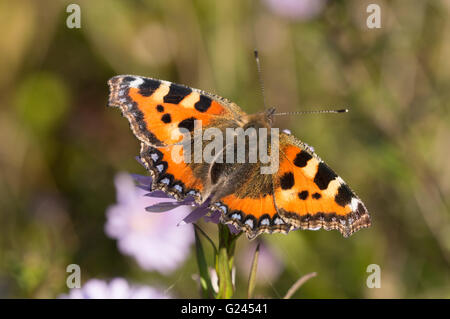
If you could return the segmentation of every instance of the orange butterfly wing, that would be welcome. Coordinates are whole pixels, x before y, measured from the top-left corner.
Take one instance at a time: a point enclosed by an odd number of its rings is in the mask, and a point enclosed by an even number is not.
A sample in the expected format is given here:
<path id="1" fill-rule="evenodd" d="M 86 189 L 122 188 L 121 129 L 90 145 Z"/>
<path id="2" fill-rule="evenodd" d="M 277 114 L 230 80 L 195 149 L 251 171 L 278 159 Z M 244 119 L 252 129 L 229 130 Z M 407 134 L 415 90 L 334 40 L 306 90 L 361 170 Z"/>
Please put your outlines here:
<path id="1" fill-rule="evenodd" d="M 120 108 L 124 116 L 129 120 L 132 131 L 141 142 L 141 160 L 153 176 L 153 189 L 163 190 L 180 200 L 189 195 L 193 196 L 197 202 L 202 202 L 204 173 L 200 171 L 194 172 L 192 167 L 181 160 L 176 162 L 172 157 L 172 151 L 183 138 L 181 128 L 187 129 L 193 134 L 195 120 L 200 121 L 204 129 L 213 123 L 217 119 L 237 117 L 243 113 L 238 106 L 220 97 L 189 87 L 161 80 L 130 75 L 120 75 L 109 79 L 108 84 L 110 89 L 109 106 L 116 106 Z M 179 156 L 183 156 L 182 150 L 176 150 Z"/>
<path id="2" fill-rule="evenodd" d="M 280 134 L 280 166 L 278 172 L 274 178 L 274 190 L 275 204 L 279 214 L 285 222 L 292 224 L 297 228 L 315 230 L 321 228 L 328 230 L 337 229 L 346 237 L 350 235 L 359 229 L 369 227 L 371 223 L 367 210 L 362 202 L 340 177 L 335 174 L 318 156 L 313 153 L 307 145 L 299 141 L 292 136 L 285 134 Z"/>
<path id="3" fill-rule="evenodd" d="M 236 105 L 220 97 L 193 88 L 161 80 L 129 75 L 122 75 L 111 78 L 108 82 L 110 93 L 109 105 L 120 107 L 124 115 L 129 121 L 132 129 L 137 138 L 148 145 L 157 146 L 170 145 L 181 141 L 183 136 L 178 128 L 185 128 L 192 132 L 195 119 L 201 122 L 203 127 L 207 127 L 214 118 L 231 116 L 242 112 Z"/>
<path id="4" fill-rule="evenodd" d="M 192 196 L 198 203 L 202 203 L 202 194 L 204 187 L 202 179 L 195 176 L 190 166 L 183 162 L 175 163 L 172 158 L 172 149 L 176 146 L 171 146 L 159 148 L 153 147 L 141 142 L 140 159 L 150 173 L 153 179 L 152 186 L 152 190 L 162 190 L 180 201 L 187 196 Z"/>
<path id="5" fill-rule="evenodd" d="M 232 193 L 226 194 L 211 204 L 211 208 L 222 212 L 221 222 L 231 224 L 245 231 L 249 239 L 254 238 L 262 233 L 286 233 L 295 228 L 290 224 L 286 223 L 279 215 L 275 205 L 273 190 L 272 175 L 265 175 L 260 173 L 261 163 L 256 163 L 252 164 L 240 164 L 245 166 L 240 167 L 236 165 L 235 171 L 241 182 L 234 180 L 228 182 L 235 186 Z"/>
<path id="6" fill-rule="evenodd" d="M 287 233 L 295 228 L 294 226 L 286 222 L 280 217 L 274 204 L 274 199 L 273 195 L 268 195 L 253 199 L 248 198 L 246 199 L 239 198 L 232 194 L 222 198 L 221 197 L 220 204 L 212 205 L 213 208 L 226 206 L 225 211 L 222 207 L 221 211 L 224 212 L 221 219 L 222 222 L 231 224 L 240 229 L 245 231 L 249 239 L 252 239 L 262 233 Z"/>

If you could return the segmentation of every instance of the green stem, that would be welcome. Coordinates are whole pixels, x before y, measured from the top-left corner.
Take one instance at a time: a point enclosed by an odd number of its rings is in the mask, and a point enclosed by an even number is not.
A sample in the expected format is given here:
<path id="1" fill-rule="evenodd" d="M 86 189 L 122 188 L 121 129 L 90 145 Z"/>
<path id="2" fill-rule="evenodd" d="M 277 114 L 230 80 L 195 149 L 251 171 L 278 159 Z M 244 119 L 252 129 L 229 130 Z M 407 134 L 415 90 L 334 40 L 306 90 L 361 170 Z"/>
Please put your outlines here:
<path id="1" fill-rule="evenodd" d="M 236 245 L 236 241 L 239 235 L 233 235 L 230 231 L 227 225 L 219 224 L 219 246 L 218 251 L 216 257 L 216 270 L 218 278 L 219 284 L 219 290 L 216 298 L 221 299 L 230 299 L 233 295 L 234 291 L 234 287 L 232 281 L 232 273 L 234 258 L 234 253 Z"/>

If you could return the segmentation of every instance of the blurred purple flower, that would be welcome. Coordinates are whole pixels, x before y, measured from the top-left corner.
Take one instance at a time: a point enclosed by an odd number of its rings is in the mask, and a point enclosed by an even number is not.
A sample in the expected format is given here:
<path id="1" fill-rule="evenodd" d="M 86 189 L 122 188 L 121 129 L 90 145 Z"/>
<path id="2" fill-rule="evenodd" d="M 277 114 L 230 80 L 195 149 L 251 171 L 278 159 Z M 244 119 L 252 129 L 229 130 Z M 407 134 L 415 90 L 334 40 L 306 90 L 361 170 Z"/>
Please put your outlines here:
<path id="1" fill-rule="evenodd" d="M 287 18 L 295 20 L 308 20 L 313 18 L 319 14 L 322 10 L 324 6 L 325 2 L 324 0 L 264 0 L 269 9 L 274 12 L 274 13 Z"/>
<path id="2" fill-rule="evenodd" d="M 103 280 L 95 279 L 91 279 L 84 284 L 82 288 L 72 288 L 68 294 L 61 295 L 60 298 L 67 299 L 165 299 L 170 298 L 163 292 L 150 286 L 136 285 L 130 285 L 124 278 L 114 278 L 109 283 Z"/>
<path id="3" fill-rule="evenodd" d="M 118 248 L 123 253 L 134 257 L 139 265 L 146 270 L 155 270 L 165 274 L 172 272 L 186 259 L 190 252 L 190 247 L 194 240 L 193 228 L 187 226 L 177 227 L 180 220 L 190 213 L 190 208 L 186 206 L 180 206 L 176 200 L 169 198 L 162 192 L 154 192 L 150 194 L 141 188 L 136 187 L 132 177 L 124 172 L 116 175 L 115 182 L 117 193 L 117 204 L 108 208 L 105 229 L 107 235 L 118 240 Z M 161 214 L 150 214 L 146 211 L 146 207 L 161 204 L 161 199 L 155 196 L 164 197 L 164 204 L 171 205 L 170 212 Z"/>
<path id="4" fill-rule="evenodd" d="M 283 270 L 284 266 L 282 262 L 282 259 L 276 251 L 268 245 L 263 242 L 260 242 L 260 248 L 257 269 L 257 283 L 270 283 L 275 281 L 279 276 Z M 242 250 L 242 254 L 236 258 L 237 267 L 245 274 L 249 274 L 251 267 L 257 243 L 254 241 L 249 245 L 248 249 Z"/>

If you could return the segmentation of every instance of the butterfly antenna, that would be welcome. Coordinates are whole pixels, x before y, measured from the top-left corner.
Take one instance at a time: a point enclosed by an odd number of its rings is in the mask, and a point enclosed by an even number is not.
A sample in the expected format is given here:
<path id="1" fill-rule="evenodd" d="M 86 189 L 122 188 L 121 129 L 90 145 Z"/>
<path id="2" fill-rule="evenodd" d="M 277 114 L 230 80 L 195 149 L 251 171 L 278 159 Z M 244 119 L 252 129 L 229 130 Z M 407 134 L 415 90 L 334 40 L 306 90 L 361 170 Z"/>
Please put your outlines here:
<path id="1" fill-rule="evenodd" d="M 275 116 L 282 115 L 292 115 L 311 114 L 332 113 L 346 113 L 350 110 L 346 109 L 337 109 L 333 110 L 320 110 L 302 111 L 286 112 L 276 113 L 272 114 Z"/>
<path id="2" fill-rule="evenodd" d="M 264 109 L 267 110 L 267 106 L 266 101 L 264 87 L 262 76 L 261 66 L 260 63 L 258 51 L 255 48 L 254 53 L 254 55 L 256 63 L 258 75 L 258 79 L 260 86 L 262 97 L 263 99 Z"/>

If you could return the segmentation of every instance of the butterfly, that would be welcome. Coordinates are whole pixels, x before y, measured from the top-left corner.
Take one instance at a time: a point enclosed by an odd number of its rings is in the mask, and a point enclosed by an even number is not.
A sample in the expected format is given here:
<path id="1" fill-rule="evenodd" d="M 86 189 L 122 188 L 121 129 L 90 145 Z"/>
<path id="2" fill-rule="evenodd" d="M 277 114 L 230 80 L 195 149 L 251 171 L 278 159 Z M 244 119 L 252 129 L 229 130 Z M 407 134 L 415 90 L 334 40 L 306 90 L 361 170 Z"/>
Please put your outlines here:
<path id="1" fill-rule="evenodd" d="M 219 96 L 186 86 L 156 79 L 132 75 L 118 75 L 108 81 L 110 92 L 108 105 L 120 108 L 124 117 L 128 119 L 132 131 L 141 143 L 140 158 L 153 178 L 152 190 L 161 190 L 181 201 L 190 196 L 199 204 L 207 203 L 210 210 L 220 212 L 222 223 L 231 224 L 245 232 L 248 238 L 252 239 L 263 233 L 287 233 L 296 229 L 316 230 L 322 228 L 326 230 L 338 229 L 345 238 L 360 229 L 369 227 L 372 223 L 369 214 L 364 204 L 341 178 L 316 155 L 311 147 L 284 131 L 278 134 L 278 149 L 271 152 L 279 157 L 278 169 L 271 174 L 261 174 L 261 162 L 228 163 L 193 161 L 177 161 L 172 157 L 174 149 L 180 142 L 182 130 L 194 135 L 197 129 L 195 125 L 196 120 L 201 123 L 203 131 L 213 127 L 223 131 L 227 128 L 272 128 L 273 109 L 248 116 L 237 104 Z"/>

